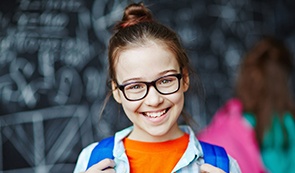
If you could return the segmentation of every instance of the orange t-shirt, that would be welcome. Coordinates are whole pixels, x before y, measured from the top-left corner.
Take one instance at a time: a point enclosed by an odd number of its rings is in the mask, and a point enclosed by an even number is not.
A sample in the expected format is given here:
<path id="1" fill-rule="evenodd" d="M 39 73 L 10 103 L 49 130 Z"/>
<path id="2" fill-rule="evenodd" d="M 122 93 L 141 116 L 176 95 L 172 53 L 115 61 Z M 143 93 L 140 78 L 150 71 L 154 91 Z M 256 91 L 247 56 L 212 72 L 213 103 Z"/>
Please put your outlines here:
<path id="1" fill-rule="evenodd" d="M 173 140 L 162 142 L 145 142 L 137 141 L 126 138 L 123 140 L 128 158 L 130 166 L 130 173 L 154 173 L 158 172 L 165 173 L 170 173 L 176 165 L 184 153 L 187 147 L 189 140 L 189 134 L 182 135 L 183 136 Z"/>

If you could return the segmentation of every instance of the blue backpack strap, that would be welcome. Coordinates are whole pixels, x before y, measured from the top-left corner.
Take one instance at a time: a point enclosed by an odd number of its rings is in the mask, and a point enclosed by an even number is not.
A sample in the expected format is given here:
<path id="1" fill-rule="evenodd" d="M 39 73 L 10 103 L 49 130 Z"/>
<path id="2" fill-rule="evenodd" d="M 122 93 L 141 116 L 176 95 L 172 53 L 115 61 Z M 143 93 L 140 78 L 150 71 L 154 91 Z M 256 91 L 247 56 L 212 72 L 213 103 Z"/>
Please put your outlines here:
<path id="1" fill-rule="evenodd" d="M 113 136 L 106 138 L 100 141 L 95 147 L 92 151 L 90 157 L 87 167 L 87 169 L 93 165 L 106 158 L 114 159 L 113 153 L 114 143 L 114 136 Z"/>
<path id="2" fill-rule="evenodd" d="M 221 147 L 216 145 L 211 144 L 201 141 L 200 142 L 200 143 L 202 147 L 204 156 L 204 160 L 206 164 L 207 163 L 222 169 L 223 170 L 227 173 L 229 173 L 229 159 L 227 154 L 224 148 Z"/>

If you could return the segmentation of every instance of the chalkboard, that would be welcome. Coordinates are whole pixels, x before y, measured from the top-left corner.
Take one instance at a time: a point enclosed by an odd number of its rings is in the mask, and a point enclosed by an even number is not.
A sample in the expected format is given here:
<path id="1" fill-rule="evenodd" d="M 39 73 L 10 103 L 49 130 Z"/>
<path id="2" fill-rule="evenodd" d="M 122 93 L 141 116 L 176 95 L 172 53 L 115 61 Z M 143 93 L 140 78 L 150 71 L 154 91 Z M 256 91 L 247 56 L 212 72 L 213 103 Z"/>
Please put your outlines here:
<path id="1" fill-rule="evenodd" d="M 120 108 L 111 97 L 103 114 L 103 118 L 99 121 L 98 116 L 109 88 L 106 84 L 107 78 L 107 44 L 112 32 L 113 24 L 120 19 L 124 8 L 131 1 L 125 0 L 106 1 L 98 0 L 1 0 L 0 5 L 0 149 L 0 172 L 44 173 L 53 172 L 72 172 L 78 155 L 81 149 L 90 143 L 112 134 L 130 124 Z M 205 125 L 219 106 L 232 95 L 232 88 L 239 62 L 245 52 L 261 35 L 272 34 L 286 41 L 291 50 L 295 50 L 295 16 L 293 12 L 295 1 L 263 1 L 259 0 L 245 1 L 226 0 L 222 1 L 196 1 L 192 0 L 176 1 L 162 0 L 164 1 L 147 0 L 143 3 L 148 5 L 157 19 L 178 32 L 190 57 L 191 63 L 201 80 L 204 88 L 204 99 L 196 93 L 186 95 L 186 108 L 194 117 L 201 127 Z M 197 86 L 193 85 L 190 90 L 195 91 Z"/>

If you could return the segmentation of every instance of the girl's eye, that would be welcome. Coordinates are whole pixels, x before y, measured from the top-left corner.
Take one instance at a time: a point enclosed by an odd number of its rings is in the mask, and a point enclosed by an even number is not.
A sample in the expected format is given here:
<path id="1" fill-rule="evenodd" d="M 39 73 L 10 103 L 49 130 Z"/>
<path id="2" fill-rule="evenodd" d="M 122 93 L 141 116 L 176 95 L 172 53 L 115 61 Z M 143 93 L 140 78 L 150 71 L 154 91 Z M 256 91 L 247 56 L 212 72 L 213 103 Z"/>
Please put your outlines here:
<path id="1" fill-rule="evenodd" d="M 144 84 L 138 83 L 133 83 L 135 84 L 130 84 L 125 87 L 126 90 L 136 90 L 144 88 Z"/>
<path id="2" fill-rule="evenodd" d="M 165 78 L 161 80 L 160 83 L 161 84 L 168 84 L 172 82 L 173 82 L 174 78 Z"/>

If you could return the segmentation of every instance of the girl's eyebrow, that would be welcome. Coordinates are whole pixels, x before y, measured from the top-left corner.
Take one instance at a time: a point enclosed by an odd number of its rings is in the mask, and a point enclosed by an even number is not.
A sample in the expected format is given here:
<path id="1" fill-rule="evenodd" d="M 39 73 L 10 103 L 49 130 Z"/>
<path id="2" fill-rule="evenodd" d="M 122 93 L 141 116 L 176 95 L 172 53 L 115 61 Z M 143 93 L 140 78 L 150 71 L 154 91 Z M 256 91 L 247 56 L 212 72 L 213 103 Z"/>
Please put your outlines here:
<path id="1" fill-rule="evenodd" d="M 158 78 L 167 74 L 168 73 L 181 73 L 177 71 L 179 70 L 171 69 L 170 70 L 166 70 L 162 72 L 159 73 L 158 77 L 154 79 L 154 80 Z M 144 80 L 143 79 L 139 77 L 134 77 L 136 78 L 131 78 L 123 81 L 122 84 L 124 84 L 132 82 L 141 81 L 146 81 Z"/>
<path id="2" fill-rule="evenodd" d="M 180 73 L 175 69 L 169 69 L 171 70 L 166 70 L 160 73 L 159 72 L 159 77 L 167 74 L 168 73 L 173 73 L 171 72 L 176 73 Z"/>
<path id="3" fill-rule="evenodd" d="M 124 84 L 136 81 L 141 81 L 141 78 L 137 77 L 135 78 L 131 78 L 123 81 L 122 84 Z"/>

